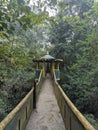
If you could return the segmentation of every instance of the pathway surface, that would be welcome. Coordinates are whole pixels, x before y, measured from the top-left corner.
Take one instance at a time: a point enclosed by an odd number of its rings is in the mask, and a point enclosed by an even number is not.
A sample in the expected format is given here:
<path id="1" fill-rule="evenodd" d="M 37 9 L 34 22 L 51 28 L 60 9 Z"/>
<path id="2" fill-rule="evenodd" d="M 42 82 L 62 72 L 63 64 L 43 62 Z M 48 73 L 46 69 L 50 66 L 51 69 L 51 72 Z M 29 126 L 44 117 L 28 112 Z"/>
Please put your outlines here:
<path id="1" fill-rule="evenodd" d="M 39 99 L 37 104 L 37 108 L 36 110 L 32 112 L 30 119 L 27 125 L 26 130 L 65 130 L 64 124 L 60 113 L 59 107 L 58 107 L 56 99 L 53 92 L 53 88 L 51 80 L 49 76 L 48 76 L 43 84 L 43 87 L 40 93 Z"/>

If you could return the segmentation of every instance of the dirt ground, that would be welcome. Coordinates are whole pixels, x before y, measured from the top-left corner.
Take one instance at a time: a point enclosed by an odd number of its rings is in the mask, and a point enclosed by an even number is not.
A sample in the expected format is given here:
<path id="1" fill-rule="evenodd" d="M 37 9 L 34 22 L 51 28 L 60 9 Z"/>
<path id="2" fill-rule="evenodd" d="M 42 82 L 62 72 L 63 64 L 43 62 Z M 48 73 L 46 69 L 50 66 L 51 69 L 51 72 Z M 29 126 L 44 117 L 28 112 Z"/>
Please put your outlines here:
<path id="1" fill-rule="evenodd" d="M 61 116 L 59 108 L 57 104 L 57 102 L 55 96 L 53 92 L 53 88 L 50 77 L 48 76 L 45 81 L 43 85 L 43 87 L 40 93 L 39 99 L 38 101 L 36 110 L 33 111 L 31 115 L 30 119 L 27 125 L 26 130 L 65 130 L 64 124 Z"/>

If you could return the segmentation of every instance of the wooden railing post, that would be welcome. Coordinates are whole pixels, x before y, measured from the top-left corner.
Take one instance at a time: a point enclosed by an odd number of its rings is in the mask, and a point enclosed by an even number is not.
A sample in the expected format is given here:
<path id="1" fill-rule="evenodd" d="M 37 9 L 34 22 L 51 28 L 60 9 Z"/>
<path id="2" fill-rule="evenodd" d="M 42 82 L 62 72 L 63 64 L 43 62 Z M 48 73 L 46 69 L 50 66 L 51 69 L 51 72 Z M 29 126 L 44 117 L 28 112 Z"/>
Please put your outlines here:
<path id="1" fill-rule="evenodd" d="M 33 108 L 36 108 L 36 81 L 34 79 L 34 85 L 33 98 Z"/>

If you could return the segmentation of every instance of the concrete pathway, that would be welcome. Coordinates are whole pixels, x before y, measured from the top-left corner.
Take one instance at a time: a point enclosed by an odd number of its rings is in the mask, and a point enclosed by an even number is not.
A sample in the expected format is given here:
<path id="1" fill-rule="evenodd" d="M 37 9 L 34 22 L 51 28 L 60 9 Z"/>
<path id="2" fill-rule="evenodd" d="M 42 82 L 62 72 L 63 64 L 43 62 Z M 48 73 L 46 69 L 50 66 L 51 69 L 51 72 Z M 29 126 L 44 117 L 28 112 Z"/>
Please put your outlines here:
<path id="1" fill-rule="evenodd" d="M 39 99 L 37 105 L 37 109 L 34 111 L 33 111 L 29 121 L 27 125 L 26 130 L 65 130 L 64 124 L 60 113 L 59 107 L 58 107 L 56 99 L 53 92 L 53 88 L 50 77 L 48 76 L 43 84 L 43 87 L 40 93 Z"/>

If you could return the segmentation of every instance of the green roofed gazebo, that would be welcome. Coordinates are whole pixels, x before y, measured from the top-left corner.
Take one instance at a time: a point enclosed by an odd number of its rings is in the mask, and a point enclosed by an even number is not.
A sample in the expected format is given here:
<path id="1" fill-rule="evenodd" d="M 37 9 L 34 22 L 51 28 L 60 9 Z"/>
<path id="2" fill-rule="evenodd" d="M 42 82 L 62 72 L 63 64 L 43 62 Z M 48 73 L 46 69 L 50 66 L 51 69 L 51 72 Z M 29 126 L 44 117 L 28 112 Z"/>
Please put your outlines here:
<path id="1" fill-rule="evenodd" d="M 37 71 L 42 70 L 43 76 L 44 77 L 48 74 L 46 73 L 50 73 L 52 77 L 55 71 L 56 73 L 58 71 L 59 73 L 59 66 L 60 62 L 64 61 L 61 59 L 57 59 L 52 56 L 48 54 L 47 54 L 38 59 L 33 59 L 33 62 L 36 62 L 36 71 L 39 72 Z"/>

